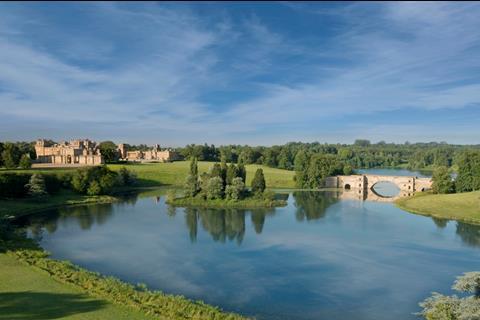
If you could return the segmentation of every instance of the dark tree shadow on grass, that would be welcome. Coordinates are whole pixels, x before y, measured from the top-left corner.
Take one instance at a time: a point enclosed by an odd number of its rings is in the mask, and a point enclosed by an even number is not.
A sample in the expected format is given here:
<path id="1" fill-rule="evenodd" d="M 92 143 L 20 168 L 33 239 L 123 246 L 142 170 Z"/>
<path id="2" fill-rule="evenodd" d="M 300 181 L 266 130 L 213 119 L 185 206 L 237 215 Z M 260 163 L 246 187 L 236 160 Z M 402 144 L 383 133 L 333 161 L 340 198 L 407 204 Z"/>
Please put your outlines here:
<path id="1" fill-rule="evenodd" d="M 23 292 L 14 292 L 0 293 L 0 320 L 39 320 L 56 319 L 75 314 L 88 312 L 97 310 L 105 307 L 105 301 L 95 300 L 83 294 L 61 294 L 25 291 Z"/>

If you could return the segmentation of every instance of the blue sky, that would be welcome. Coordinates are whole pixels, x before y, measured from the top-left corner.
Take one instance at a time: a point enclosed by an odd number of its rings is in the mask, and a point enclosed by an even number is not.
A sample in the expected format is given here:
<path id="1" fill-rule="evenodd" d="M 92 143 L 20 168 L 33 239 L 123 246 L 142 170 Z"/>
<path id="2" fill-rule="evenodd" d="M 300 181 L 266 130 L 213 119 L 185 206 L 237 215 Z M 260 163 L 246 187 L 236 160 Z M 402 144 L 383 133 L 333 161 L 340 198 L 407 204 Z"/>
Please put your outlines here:
<path id="1" fill-rule="evenodd" d="M 166 146 L 180 146 L 189 143 L 272 145 L 291 141 L 350 142 L 357 138 L 391 142 L 442 141 L 453 143 L 480 143 L 480 2 L 447 3 L 354 3 L 229 3 L 0 3 L 0 140 L 32 140 L 42 137 L 60 140 L 81 137 L 119 142 L 159 144 Z"/>

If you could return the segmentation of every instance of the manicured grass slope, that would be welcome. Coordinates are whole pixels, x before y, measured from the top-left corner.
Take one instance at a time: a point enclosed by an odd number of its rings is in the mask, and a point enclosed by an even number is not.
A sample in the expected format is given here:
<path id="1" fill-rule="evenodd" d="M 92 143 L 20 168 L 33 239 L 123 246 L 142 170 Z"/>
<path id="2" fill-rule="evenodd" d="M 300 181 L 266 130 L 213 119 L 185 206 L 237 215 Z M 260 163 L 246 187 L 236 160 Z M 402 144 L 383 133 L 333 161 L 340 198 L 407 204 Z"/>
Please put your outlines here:
<path id="1" fill-rule="evenodd" d="M 408 211 L 420 214 L 427 215 L 439 218 L 452 219 L 480 224 L 480 191 L 473 192 L 443 195 L 421 194 L 413 197 L 398 199 L 397 204 L 399 207 Z"/>
<path id="2" fill-rule="evenodd" d="M 153 186 L 161 184 L 166 185 L 182 185 L 189 172 L 190 161 L 176 161 L 178 162 L 167 163 L 131 164 L 125 165 L 128 169 L 136 173 L 138 178 L 143 186 Z M 294 188 L 295 184 L 293 178 L 295 173 L 293 171 L 271 168 L 265 166 L 255 165 L 247 165 L 247 184 L 249 186 L 258 167 L 263 169 L 268 188 Z M 207 172 L 213 166 L 214 162 L 198 162 L 199 173 Z M 108 166 L 114 170 L 120 169 L 123 165 L 112 164 Z"/>
<path id="3" fill-rule="evenodd" d="M 0 320 L 50 319 L 89 320 L 110 319 L 114 320 L 131 319 L 155 319 L 141 313 L 119 305 L 115 305 L 104 300 L 89 297 L 79 289 L 67 284 L 63 284 L 55 280 L 46 272 L 30 266 L 26 266 L 11 256 L 4 254 L 0 254 Z"/>

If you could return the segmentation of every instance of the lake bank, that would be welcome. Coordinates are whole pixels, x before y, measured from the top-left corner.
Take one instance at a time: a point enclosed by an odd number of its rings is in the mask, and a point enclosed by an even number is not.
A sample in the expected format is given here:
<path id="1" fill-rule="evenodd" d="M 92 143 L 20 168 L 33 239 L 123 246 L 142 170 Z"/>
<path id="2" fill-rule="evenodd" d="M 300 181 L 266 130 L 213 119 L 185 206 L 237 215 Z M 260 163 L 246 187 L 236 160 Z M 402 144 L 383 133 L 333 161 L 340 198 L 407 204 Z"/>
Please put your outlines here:
<path id="1" fill-rule="evenodd" d="M 431 216 L 437 218 L 462 221 L 464 222 L 471 223 L 480 224 L 480 191 L 476 191 L 474 192 L 452 194 L 434 194 L 428 193 L 422 194 L 418 194 L 412 197 L 402 198 L 396 201 L 396 205 L 400 208 L 409 212 L 422 215 Z"/>

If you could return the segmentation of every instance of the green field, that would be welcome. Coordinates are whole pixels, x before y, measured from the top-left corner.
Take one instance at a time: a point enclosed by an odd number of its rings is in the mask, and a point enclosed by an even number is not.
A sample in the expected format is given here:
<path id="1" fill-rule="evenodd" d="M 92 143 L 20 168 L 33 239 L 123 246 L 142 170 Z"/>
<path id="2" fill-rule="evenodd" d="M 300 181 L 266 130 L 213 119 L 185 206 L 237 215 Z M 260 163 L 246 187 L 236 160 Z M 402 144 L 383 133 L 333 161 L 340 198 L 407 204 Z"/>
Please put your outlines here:
<path id="1" fill-rule="evenodd" d="M 136 173 L 141 187 L 148 187 L 164 185 L 182 185 L 189 171 L 190 161 L 178 161 L 169 163 L 145 163 L 109 164 L 108 167 L 114 170 L 118 170 L 122 167 L 126 167 L 130 170 Z M 272 168 L 260 165 L 246 165 L 247 175 L 247 186 L 249 186 L 257 169 L 262 167 L 268 188 L 295 188 L 294 178 L 295 172 L 281 169 Z M 79 168 L 37 168 L 39 169 L 17 170 L 10 170 L 0 169 L 0 173 L 5 172 L 30 173 L 39 173 L 48 174 L 73 172 Z M 213 166 L 214 162 L 198 162 L 199 173 L 207 172 Z"/>
<path id="2" fill-rule="evenodd" d="M 403 209 L 415 213 L 440 218 L 464 221 L 465 222 L 480 224 L 480 191 L 476 191 L 474 192 L 451 194 L 420 194 L 413 197 L 398 199 L 396 205 Z"/>
<path id="3" fill-rule="evenodd" d="M 182 185 L 189 172 L 190 161 L 179 161 L 170 163 L 130 164 L 125 165 L 117 164 L 107 165 L 114 170 L 118 170 L 123 166 L 136 173 L 139 180 L 142 186 L 175 185 Z M 279 169 L 258 165 L 246 165 L 247 174 L 246 180 L 247 186 L 249 186 L 256 170 L 259 168 L 263 169 L 268 188 L 294 188 L 295 184 L 293 178 L 295 174 L 293 171 Z M 213 166 L 214 162 L 198 162 L 198 167 L 199 173 L 206 172 Z"/>
<path id="4" fill-rule="evenodd" d="M 114 320 L 129 319 L 155 319 L 130 308 L 112 304 L 105 300 L 93 298 L 87 295 L 81 290 L 71 285 L 61 283 L 52 278 L 47 272 L 27 265 L 4 253 L 0 253 L 0 320 L 40 320 L 44 319 L 95 320 L 110 319 Z"/>

